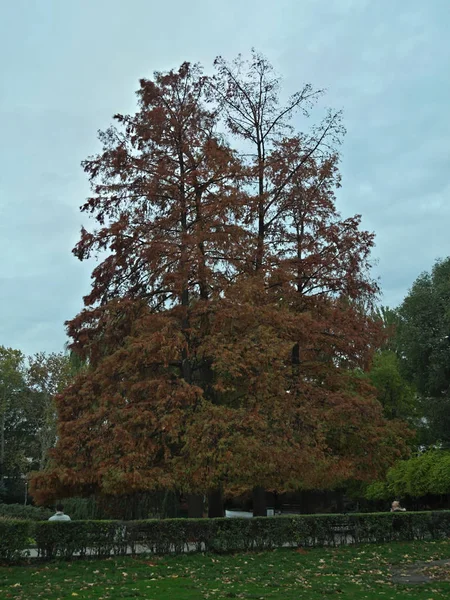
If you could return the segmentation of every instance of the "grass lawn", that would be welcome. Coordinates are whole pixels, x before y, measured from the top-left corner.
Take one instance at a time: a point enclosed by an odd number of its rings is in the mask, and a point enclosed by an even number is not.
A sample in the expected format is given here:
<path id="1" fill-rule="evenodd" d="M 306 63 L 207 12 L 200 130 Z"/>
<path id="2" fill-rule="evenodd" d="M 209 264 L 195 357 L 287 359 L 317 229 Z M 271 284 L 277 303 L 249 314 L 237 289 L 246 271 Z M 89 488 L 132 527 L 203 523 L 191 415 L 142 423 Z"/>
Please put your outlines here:
<path id="1" fill-rule="evenodd" d="M 314 600 L 335 599 L 373 599 L 442 600 L 450 598 L 450 566 L 438 566 L 425 570 L 430 576 L 439 578 L 423 584 L 396 584 L 392 582 L 392 567 L 406 569 L 421 561 L 450 560 L 450 541 L 369 545 L 336 549 L 316 549 L 304 551 L 286 549 L 254 554 L 224 555 L 186 555 L 175 557 L 143 557 L 44 563 L 0 568 L 0 598 L 60 600 L 71 599 L 138 599 L 179 600 L 208 599 L 213 600 L 233 598 L 275 600 L 297 600 L 303 598 Z"/>

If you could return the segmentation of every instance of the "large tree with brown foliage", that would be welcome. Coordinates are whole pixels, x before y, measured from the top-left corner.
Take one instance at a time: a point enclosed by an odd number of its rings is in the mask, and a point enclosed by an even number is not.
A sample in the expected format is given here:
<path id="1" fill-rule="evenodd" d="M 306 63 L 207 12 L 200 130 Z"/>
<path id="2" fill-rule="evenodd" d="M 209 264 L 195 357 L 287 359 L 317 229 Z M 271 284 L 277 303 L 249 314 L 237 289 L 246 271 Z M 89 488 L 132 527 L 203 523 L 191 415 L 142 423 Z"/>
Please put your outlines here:
<path id="1" fill-rule="evenodd" d="M 386 421 L 371 389 L 357 373 L 367 368 L 380 339 L 380 327 L 366 315 L 378 290 L 368 274 L 373 235 L 360 230 L 360 217 L 342 219 L 336 210 L 334 192 L 339 185 L 337 145 L 343 133 L 339 114 L 329 113 L 320 124 L 301 134 L 291 126 L 295 111 L 306 113 L 319 94 L 307 86 L 282 106 L 279 99 L 280 84 L 269 63 L 255 52 L 249 62 L 217 59 L 215 77 L 205 77 L 199 67 L 184 63 L 180 69 L 141 81 L 136 115 L 116 115 L 117 126 L 102 134 L 103 152 L 83 163 L 94 192 L 81 209 L 95 218 L 98 229 L 83 232 L 74 253 L 82 260 L 99 253 L 100 262 L 93 272 L 92 292 L 85 298 L 85 309 L 67 325 L 74 351 L 90 364 L 58 398 L 59 436 L 51 468 L 33 477 L 33 492 L 38 501 L 76 493 L 114 493 L 170 488 L 193 494 L 209 493 L 211 507 L 221 494 L 251 490 L 333 486 L 349 478 L 363 479 L 381 473 L 402 451 L 405 432 L 400 423 Z"/>

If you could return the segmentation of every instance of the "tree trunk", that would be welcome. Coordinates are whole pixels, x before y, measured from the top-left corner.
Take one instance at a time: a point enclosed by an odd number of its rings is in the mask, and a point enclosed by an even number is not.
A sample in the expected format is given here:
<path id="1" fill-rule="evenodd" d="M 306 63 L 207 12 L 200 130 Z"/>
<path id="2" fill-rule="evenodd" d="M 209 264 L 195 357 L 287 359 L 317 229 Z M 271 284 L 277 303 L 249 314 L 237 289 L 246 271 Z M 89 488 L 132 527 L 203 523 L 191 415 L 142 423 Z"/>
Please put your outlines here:
<path id="1" fill-rule="evenodd" d="M 203 494 L 189 494 L 187 498 L 188 510 L 188 518 L 203 518 Z"/>
<path id="2" fill-rule="evenodd" d="M 264 488 L 259 486 L 253 488 L 253 517 L 263 517 L 267 516 L 267 507 L 266 492 Z"/>
<path id="3" fill-rule="evenodd" d="M 340 489 L 339 488 L 336 492 L 336 496 L 337 512 L 339 513 L 343 513 L 344 511 L 344 491 Z"/>
<path id="4" fill-rule="evenodd" d="M 208 495 L 208 518 L 224 517 L 224 504 L 222 491 L 219 487 L 218 489 L 211 491 Z"/>

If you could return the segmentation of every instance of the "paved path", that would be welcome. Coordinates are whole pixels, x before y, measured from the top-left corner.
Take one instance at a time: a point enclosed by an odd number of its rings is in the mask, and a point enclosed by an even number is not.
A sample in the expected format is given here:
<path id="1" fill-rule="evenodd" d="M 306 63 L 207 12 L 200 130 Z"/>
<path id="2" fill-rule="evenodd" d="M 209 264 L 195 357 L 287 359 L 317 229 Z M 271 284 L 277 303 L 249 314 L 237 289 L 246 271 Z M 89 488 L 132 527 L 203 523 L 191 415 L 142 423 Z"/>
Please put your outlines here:
<path id="1" fill-rule="evenodd" d="M 434 567 L 450 567 L 450 559 L 445 559 L 443 560 L 425 562 L 421 562 L 410 565 L 406 565 L 398 567 L 394 567 L 391 569 L 392 575 L 392 582 L 396 584 L 420 584 L 432 582 L 436 580 L 427 573 L 427 570 Z"/>

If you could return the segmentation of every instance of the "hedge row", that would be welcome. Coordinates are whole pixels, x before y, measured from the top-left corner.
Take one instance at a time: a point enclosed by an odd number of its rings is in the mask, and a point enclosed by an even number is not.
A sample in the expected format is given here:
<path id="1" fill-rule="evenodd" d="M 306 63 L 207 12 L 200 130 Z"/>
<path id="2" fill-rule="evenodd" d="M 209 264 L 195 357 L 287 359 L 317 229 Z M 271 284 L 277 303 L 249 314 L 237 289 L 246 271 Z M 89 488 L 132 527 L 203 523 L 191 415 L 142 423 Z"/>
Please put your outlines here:
<path id="1" fill-rule="evenodd" d="M 27 555 L 27 549 L 32 542 L 31 538 L 35 522 L 31 521 L 9 520 L 1 518 L 0 521 L 0 560 L 8 562 L 16 562 Z"/>
<path id="2" fill-rule="evenodd" d="M 311 515 L 245 519 L 178 519 L 135 521 L 130 522 L 106 521 L 38 522 L 0 521 L 0 558 L 9 561 L 26 556 L 30 537 L 35 539 L 40 557 L 48 559 L 57 557 L 69 559 L 75 556 L 92 556 L 101 557 L 140 552 L 163 554 L 191 551 L 221 552 L 246 551 L 270 549 L 287 545 L 307 547 L 361 543 L 378 543 L 396 541 L 443 539 L 450 535 L 450 511 L 434 512 L 353 514 L 345 515 Z"/>

